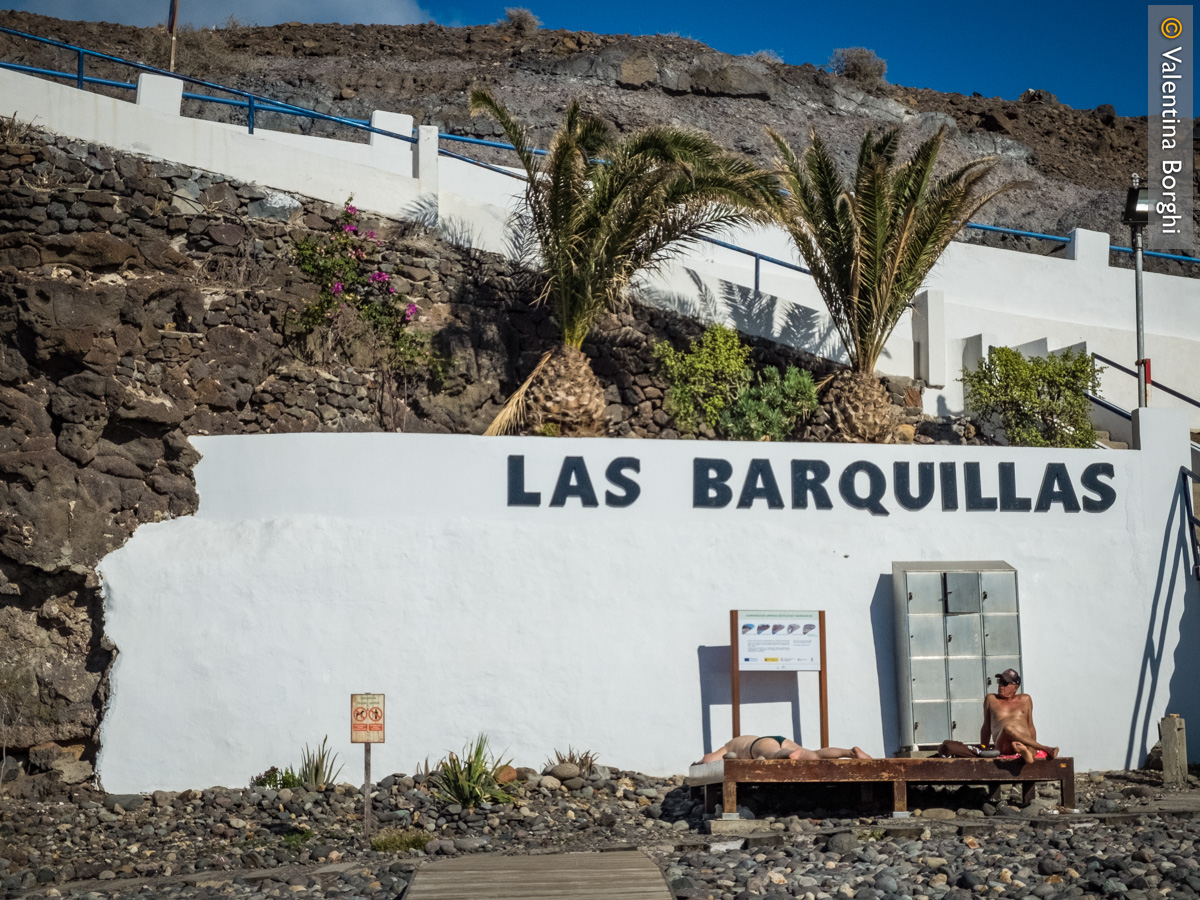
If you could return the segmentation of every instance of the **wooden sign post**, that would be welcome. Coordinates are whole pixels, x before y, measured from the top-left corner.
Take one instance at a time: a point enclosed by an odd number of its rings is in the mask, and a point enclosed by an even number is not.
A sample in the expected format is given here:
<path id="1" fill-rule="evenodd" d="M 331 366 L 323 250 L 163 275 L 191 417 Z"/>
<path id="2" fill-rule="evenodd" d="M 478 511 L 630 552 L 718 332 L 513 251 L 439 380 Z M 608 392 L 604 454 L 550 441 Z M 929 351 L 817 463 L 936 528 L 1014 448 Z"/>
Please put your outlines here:
<path id="1" fill-rule="evenodd" d="M 829 746 L 827 669 L 825 619 L 825 611 L 760 611 L 730 610 L 732 737 L 741 735 L 740 707 L 741 703 L 740 676 L 742 669 L 761 671 L 819 671 L 820 735 L 821 747 Z M 811 640 L 815 629 L 817 641 Z"/>
<path id="2" fill-rule="evenodd" d="M 364 790 L 363 835 L 369 839 L 373 829 L 371 795 L 371 744 L 376 743 L 383 743 L 385 739 L 385 708 L 384 704 L 385 698 L 383 694 L 351 694 L 351 742 L 364 744 Z"/>

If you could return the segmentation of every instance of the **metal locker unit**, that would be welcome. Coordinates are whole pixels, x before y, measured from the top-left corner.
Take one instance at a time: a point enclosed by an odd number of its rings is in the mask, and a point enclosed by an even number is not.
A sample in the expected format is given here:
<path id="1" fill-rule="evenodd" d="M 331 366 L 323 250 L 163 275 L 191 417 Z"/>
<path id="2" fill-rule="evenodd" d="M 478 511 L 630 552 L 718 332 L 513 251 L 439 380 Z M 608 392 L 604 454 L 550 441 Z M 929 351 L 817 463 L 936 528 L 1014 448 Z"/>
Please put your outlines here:
<path id="1" fill-rule="evenodd" d="M 932 749 L 948 738 L 969 743 L 979 741 L 984 697 L 993 689 L 994 674 L 1010 667 L 1021 671 L 1021 660 L 1016 570 L 1000 560 L 964 562 L 893 562 L 893 582 L 898 696 L 902 750 Z"/>

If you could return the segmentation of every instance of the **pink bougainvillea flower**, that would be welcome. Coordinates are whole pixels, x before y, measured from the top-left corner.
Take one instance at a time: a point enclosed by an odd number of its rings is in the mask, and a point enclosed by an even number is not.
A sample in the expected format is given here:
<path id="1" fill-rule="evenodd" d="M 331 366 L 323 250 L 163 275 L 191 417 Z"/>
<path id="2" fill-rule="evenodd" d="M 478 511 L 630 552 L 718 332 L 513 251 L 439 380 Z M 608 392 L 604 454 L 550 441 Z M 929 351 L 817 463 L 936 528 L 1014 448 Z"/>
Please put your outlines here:
<path id="1" fill-rule="evenodd" d="M 357 233 L 357 226 L 350 224 L 346 224 L 342 226 L 345 233 Z"/>
<path id="2" fill-rule="evenodd" d="M 352 216 L 357 215 L 359 211 L 358 208 L 353 205 L 348 203 L 345 207 L 346 212 Z"/>
<path id="3" fill-rule="evenodd" d="M 330 289 L 333 294 L 340 294 L 343 290 L 343 286 L 341 282 L 335 282 Z"/>

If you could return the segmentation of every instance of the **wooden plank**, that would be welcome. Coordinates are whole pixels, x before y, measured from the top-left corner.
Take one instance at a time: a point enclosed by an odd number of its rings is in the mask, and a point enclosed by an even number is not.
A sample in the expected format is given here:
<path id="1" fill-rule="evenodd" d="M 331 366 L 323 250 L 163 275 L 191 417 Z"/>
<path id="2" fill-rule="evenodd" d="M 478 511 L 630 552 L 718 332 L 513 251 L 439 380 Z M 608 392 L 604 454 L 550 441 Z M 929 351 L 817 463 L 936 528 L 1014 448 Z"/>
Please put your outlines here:
<path id="1" fill-rule="evenodd" d="M 1163 786 L 1186 787 L 1188 774 L 1186 736 L 1184 720 L 1175 714 L 1161 719 L 1159 725 L 1159 729 L 1162 746 L 1162 759 L 1163 771 L 1162 782 Z"/>
<path id="2" fill-rule="evenodd" d="M 478 900 L 481 896 L 494 900 L 556 900 L 567 897 L 577 900 L 671 900 L 671 894 L 658 867 L 640 850 L 609 853 L 544 854 L 532 856 L 502 856 L 494 854 L 478 854 L 430 863 L 420 868 L 406 894 L 406 900 Z"/>
<path id="3" fill-rule="evenodd" d="M 902 812 L 907 811 L 907 783 L 903 780 L 899 780 L 893 781 L 893 811 Z"/>

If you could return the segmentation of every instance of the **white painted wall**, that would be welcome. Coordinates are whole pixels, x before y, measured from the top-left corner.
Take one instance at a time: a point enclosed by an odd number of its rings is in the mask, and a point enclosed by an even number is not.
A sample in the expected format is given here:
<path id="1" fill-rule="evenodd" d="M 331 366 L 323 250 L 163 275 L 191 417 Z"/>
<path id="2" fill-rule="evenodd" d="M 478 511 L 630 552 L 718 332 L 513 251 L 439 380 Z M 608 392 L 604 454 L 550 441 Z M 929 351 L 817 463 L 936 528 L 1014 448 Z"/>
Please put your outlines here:
<path id="1" fill-rule="evenodd" d="M 101 564 L 107 633 L 119 648 L 97 766 L 105 788 L 114 792 L 241 783 L 268 766 L 296 763 L 300 747 L 328 733 L 352 780 L 359 764 L 346 727 L 350 692 L 387 692 L 388 742 L 374 750 L 374 772 L 411 771 L 417 761 L 459 748 L 481 730 L 520 764 L 538 765 L 556 748 L 587 747 L 609 763 L 656 773 L 682 772 L 705 749 L 728 739 L 728 610 L 732 608 L 826 609 L 828 622 L 831 741 L 885 754 L 898 746 L 890 578 L 894 560 L 1004 559 L 1019 570 L 1026 686 L 1035 697 L 1040 735 L 1075 756 L 1081 768 L 1135 765 L 1155 738 L 1155 722 L 1167 710 L 1198 717 L 1197 592 L 1174 504 L 1178 467 L 1189 458 L 1184 418 L 1171 410 L 1141 415 L 1141 452 L 509 438 L 415 435 L 294 435 L 197 438 L 199 510 L 196 516 L 145 526 Z M 1095 461 L 1113 464 L 1117 503 L 1104 513 L 905 511 L 887 494 L 887 517 L 849 508 L 838 494 L 837 475 L 854 460 L 872 461 L 890 474 L 893 461 L 947 461 L 962 462 L 981 461 L 985 491 L 995 495 L 998 461 L 1015 461 L 1020 492 L 1035 497 L 1047 462 L 1065 462 L 1075 481 Z M 730 460 L 736 500 L 749 459 L 768 458 L 788 499 L 790 459 L 821 459 L 830 463 L 833 509 L 693 509 L 692 464 L 696 455 Z M 743 675 L 745 732 L 792 734 L 813 747 L 819 736 L 814 675 Z M 564 456 L 582 456 L 599 493 L 599 508 L 547 506 Z M 641 497 L 626 509 L 605 507 L 605 467 L 619 455 L 639 458 Z M 507 506 L 507 458 L 526 457 L 526 489 L 542 493 L 540 508 Z"/>
<path id="2" fill-rule="evenodd" d="M 432 146 L 424 147 L 424 173 L 407 144 L 380 138 L 368 144 L 258 130 L 251 136 L 233 126 L 182 117 L 162 77 L 145 75 L 140 105 L 0 69 L 0 96 L 8 98 L 18 117 L 63 134 L 185 164 L 340 204 L 352 193 L 362 207 L 386 215 L 436 222 L 455 240 L 498 253 L 509 251 L 509 215 L 520 205 L 521 182 L 458 160 L 431 156 Z M 1062 256 L 1045 257 L 962 243 L 952 244 L 926 282 L 945 296 L 944 385 L 925 394 L 927 412 L 962 412 L 961 370 L 963 342 L 981 334 L 1007 347 L 1047 338 L 1051 351 L 1076 342 L 1133 368 L 1135 356 L 1133 272 L 1108 267 L 1108 235 L 1078 230 Z M 690 249 L 665 272 L 646 281 L 646 300 L 686 312 L 703 311 L 708 317 L 836 359 L 843 356 L 811 278 L 764 262 L 760 268 L 760 293 L 754 291 L 754 260 L 738 252 L 703 243 Z M 1147 273 L 1145 280 L 1146 351 L 1153 363 L 1153 379 L 1200 400 L 1200 280 Z M 795 250 L 783 229 L 742 229 L 724 236 L 728 241 L 786 261 L 799 262 Z M 912 376 L 918 372 L 913 330 L 906 317 L 893 335 L 879 364 L 882 373 Z M 1135 406 L 1133 380 L 1110 371 L 1104 381 L 1105 394 L 1127 409 Z M 1192 429 L 1200 429 L 1200 410 L 1157 392 L 1153 404 L 1187 409 Z M 378 112 L 381 126 L 403 132 L 407 117 Z M 455 144 L 450 149 L 470 155 L 469 146 Z"/>

